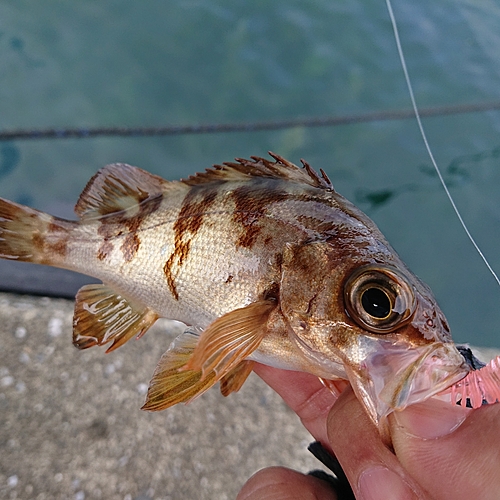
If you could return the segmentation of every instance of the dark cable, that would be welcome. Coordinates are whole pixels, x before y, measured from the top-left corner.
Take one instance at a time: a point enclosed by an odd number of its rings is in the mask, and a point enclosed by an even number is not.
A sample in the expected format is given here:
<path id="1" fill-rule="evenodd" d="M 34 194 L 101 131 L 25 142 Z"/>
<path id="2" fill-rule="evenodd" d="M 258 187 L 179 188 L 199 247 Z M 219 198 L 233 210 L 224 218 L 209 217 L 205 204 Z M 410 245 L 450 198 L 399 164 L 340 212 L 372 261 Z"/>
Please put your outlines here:
<path id="1" fill-rule="evenodd" d="M 325 117 L 299 118 L 284 120 L 237 123 L 173 126 L 145 127 L 113 127 L 71 128 L 20 129 L 0 131 L 0 141 L 5 141 L 35 139 L 65 139 L 72 138 L 119 137 L 163 136 L 172 135 L 225 133 L 236 132 L 251 132 L 267 130 L 276 130 L 297 127 L 318 127 L 335 126 L 377 121 L 409 119 L 414 119 L 414 110 L 396 110 L 367 113 L 358 115 L 348 115 L 336 117 Z M 500 110 L 500 102 L 453 105 L 420 109 L 420 116 L 425 117 L 496 110 Z"/>

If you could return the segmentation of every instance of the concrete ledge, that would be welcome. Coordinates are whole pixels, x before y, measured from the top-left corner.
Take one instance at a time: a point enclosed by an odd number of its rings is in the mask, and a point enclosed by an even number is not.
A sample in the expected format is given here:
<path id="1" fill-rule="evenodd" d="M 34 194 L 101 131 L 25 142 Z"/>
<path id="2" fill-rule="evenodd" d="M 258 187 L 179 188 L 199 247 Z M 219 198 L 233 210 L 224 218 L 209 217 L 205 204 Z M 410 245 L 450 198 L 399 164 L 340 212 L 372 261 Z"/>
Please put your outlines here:
<path id="1" fill-rule="evenodd" d="M 284 465 L 305 472 L 321 466 L 305 449 L 312 439 L 295 416 L 274 392 L 253 375 L 238 394 L 223 399 L 216 387 L 188 406 L 180 406 L 158 413 L 140 412 L 149 380 L 158 361 L 172 339 L 180 332 L 178 322 L 159 321 L 140 341 L 132 342 L 108 355 L 99 347 L 79 352 L 71 343 L 73 301 L 0 293 L 0 497 L 7 499 L 118 499 L 122 500 L 175 499 L 233 499 L 244 482 L 258 469 L 272 465 Z M 478 353 L 485 361 L 497 354 L 498 350 L 487 350 Z"/>
<path id="2" fill-rule="evenodd" d="M 273 391 L 253 374 L 239 393 L 223 399 L 216 387 L 188 406 L 180 406 L 158 413 L 148 413 L 140 410 L 148 383 L 158 360 L 178 331 L 174 322 L 161 322 L 139 341 L 132 341 L 112 354 L 105 354 L 103 349 L 96 348 L 79 352 L 71 343 L 73 301 L 0 293 L 0 499 L 118 499 L 122 500 L 175 499 L 233 499 L 244 482 L 258 469 L 272 465 L 284 465 L 306 472 L 321 465 L 305 450 L 311 439 L 296 417 Z"/>

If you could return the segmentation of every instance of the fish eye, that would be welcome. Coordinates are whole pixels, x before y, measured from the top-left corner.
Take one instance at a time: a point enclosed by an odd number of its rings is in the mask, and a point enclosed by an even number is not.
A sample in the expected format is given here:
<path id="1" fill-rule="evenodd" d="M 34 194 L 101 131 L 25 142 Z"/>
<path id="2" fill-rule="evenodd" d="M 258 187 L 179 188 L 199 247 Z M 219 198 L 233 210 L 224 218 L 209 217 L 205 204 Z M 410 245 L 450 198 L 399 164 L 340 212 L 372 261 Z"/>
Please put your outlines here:
<path id="1" fill-rule="evenodd" d="M 344 290 L 345 305 L 348 315 L 362 327 L 374 333 L 389 333 L 395 331 L 409 321 L 415 309 L 415 298 L 412 286 L 395 270 L 391 268 L 377 265 L 368 265 L 356 270 L 346 282 Z"/>
<path id="2" fill-rule="evenodd" d="M 380 319 L 384 319 L 389 316 L 392 308 L 390 298 L 386 292 L 380 288 L 374 286 L 369 288 L 362 292 L 361 297 L 361 304 L 364 310 L 372 317 Z"/>

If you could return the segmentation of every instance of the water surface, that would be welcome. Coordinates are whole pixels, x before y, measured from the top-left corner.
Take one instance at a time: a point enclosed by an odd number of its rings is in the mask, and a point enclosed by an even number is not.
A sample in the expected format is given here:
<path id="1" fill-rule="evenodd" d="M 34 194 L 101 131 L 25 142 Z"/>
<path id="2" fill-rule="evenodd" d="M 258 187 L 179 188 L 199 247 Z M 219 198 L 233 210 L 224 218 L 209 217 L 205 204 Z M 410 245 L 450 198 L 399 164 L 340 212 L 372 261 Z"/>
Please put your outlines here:
<path id="1" fill-rule="evenodd" d="M 410 105 L 384 0 L 278 0 L 272 1 L 215 0 L 170 2 L 106 0 L 79 2 L 4 0 L 0 5 L 0 129 L 42 127 L 145 126 L 249 121 L 350 114 L 406 108 Z M 327 172 L 338 190 L 371 215 L 410 267 L 432 287 L 451 324 L 455 340 L 499 347 L 500 292 L 465 236 L 431 168 L 414 119 L 323 128 L 295 128 L 284 131 L 196 136 L 19 141 L 0 142 L 0 195 L 58 214 L 69 214 L 83 186 L 98 168 L 110 162 L 128 162 L 173 180 L 237 156 L 264 155 L 270 149 L 297 163 L 301 157 Z M 393 1 L 418 103 L 422 107 L 500 100 L 500 8 L 495 2 L 463 0 L 409 2 Z M 500 112 L 488 112 L 430 118 L 424 121 L 432 148 L 468 225 L 494 267 L 500 271 L 500 202 Z"/>

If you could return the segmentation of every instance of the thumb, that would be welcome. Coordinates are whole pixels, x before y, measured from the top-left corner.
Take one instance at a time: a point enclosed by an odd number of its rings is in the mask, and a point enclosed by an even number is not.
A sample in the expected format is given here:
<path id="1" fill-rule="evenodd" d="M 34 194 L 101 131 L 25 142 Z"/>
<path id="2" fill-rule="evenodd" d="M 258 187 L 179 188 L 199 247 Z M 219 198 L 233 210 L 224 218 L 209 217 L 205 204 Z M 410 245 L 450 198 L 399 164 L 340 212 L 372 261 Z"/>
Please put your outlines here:
<path id="1" fill-rule="evenodd" d="M 423 500 L 429 498 L 426 494 L 401 465 L 395 455 L 383 444 L 378 429 L 373 425 L 366 412 L 355 396 L 350 386 L 341 395 L 329 413 L 328 422 L 328 435 L 331 447 L 335 455 L 339 461 L 358 500 Z"/>
<path id="2" fill-rule="evenodd" d="M 424 403 L 413 405 L 401 412 L 396 412 L 390 417 L 391 435 L 395 452 L 400 462 L 414 479 L 438 500 L 453 498 L 457 500 L 474 498 L 489 499 L 498 499 L 500 488 L 500 476 L 498 472 L 500 468 L 500 405 L 486 406 L 473 411 L 432 398 Z"/>

